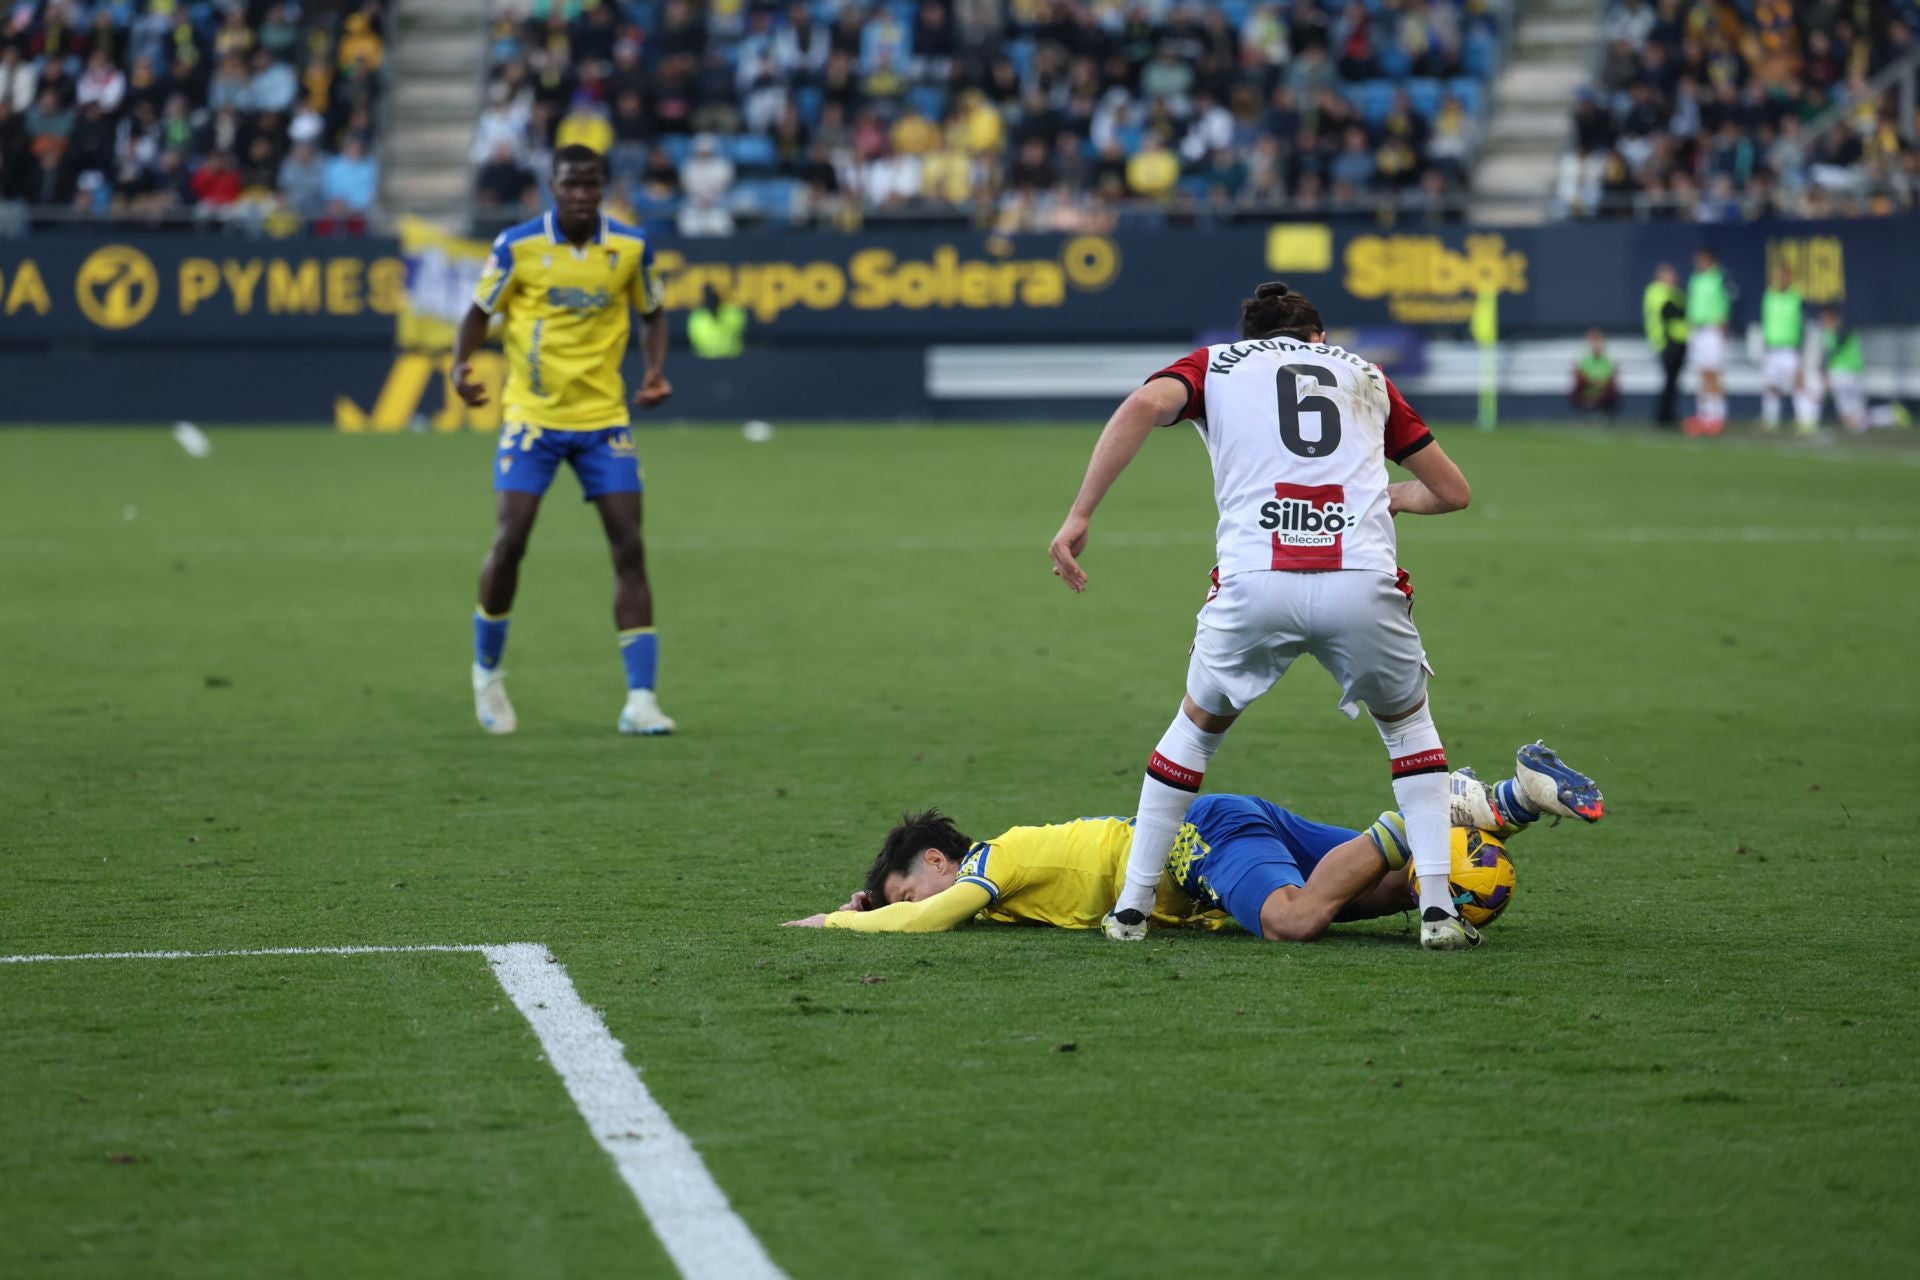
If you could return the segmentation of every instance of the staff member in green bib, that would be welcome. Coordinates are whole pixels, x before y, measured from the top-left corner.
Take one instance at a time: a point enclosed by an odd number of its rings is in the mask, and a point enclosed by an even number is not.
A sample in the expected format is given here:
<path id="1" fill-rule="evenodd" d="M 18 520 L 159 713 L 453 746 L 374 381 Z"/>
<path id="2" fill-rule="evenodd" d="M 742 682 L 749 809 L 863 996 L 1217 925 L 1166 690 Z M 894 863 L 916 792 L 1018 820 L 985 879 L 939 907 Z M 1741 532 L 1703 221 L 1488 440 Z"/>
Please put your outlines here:
<path id="1" fill-rule="evenodd" d="M 1607 353 L 1604 333 L 1595 327 L 1588 334 L 1588 351 L 1575 365 L 1572 401 L 1575 408 L 1584 411 L 1601 413 L 1611 420 L 1617 409 L 1620 397 L 1617 364 Z"/>
<path id="2" fill-rule="evenodd" d="M 1840 310 L 1829 305 L 1822 313 L 1825 374 L 1841 422 L 1849 432 L 1864 432 L 1868 427 L 1868 407 L 1864 377 L 1864 356 L 1859 333 L 1847 325 Z"/>
<path id="3" fill-rule="evenodd" d="M 1688 332 L 1685 317 L 1685 296 L 1677 284 L 1677 272 L 1670 263 L 1661 263 L 1643 295 L 1643 315 L 1648 343 L 1661 364 L 1664 380 L 1656 414 L 1656 423 L 1666 428 L 1679 422 L 1678 406 L 1680 377 L 1687 358 Z"/>
<path id="4" fill-rule="evenodd" d="M 1688 435 L 1718 436 L 1724 432 L 1727 410 L 1723 379 L 1727 349 L 1727 334 L 1731 313 L 1731 292 L 1714 251 L 1703 246 L 1694 253 L 1694 270 L 1688 282 L 1686 319 L 1689 330 L 1689 360 L 1697 378 L 1695 414 L 1683 426 Z"/>
<path id="5" fill-rule="evenodd" d="M 688 320 L 688 339 L 695 356 L 704 359 L 736 358 L 742 354 L 747 317 L 745 309 L 736 303 L 723 303 L 716 288 L 708 286 L 701 306 L 690 313 Z"/>
<path id="6" fill-rule="evenodd" d="M 1775 269 L 1772 281 L 1762 297 L 1761 322 L 1765 352 L 1762 367 L 1762 427 L 1769 432 L 1777 431 L 1781 424 L 1783 395 L 1793 395 L 1799 429 L 1808 433 L 1814 429 L 1806 410 L 1806 398 L 1801 392 L 1801 350 L 1804 337 L 1804 302 L 1789 266 L 1782 262 Z"/>

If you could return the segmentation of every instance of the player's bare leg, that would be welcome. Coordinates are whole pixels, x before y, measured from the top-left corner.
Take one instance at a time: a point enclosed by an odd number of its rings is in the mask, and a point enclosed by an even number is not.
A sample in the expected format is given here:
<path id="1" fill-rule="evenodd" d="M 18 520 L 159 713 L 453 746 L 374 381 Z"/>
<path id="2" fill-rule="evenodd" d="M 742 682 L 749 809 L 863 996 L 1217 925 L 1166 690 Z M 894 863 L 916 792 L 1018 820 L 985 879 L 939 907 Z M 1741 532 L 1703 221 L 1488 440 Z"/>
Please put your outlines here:
<path id="1" fill-rule="evenodd" d="M 1363 834 L 1330 850 L 1314 869 L 1304 886 L 1287 886 L 1275 890 L 1262 906 L 1260 917 L 1263 935 L 1267 940 L 1303 942 L 1318 938 L 1336 918 L 1356 919 L 1365 917 L 1348 913 L 1390 872 L 1372 838 Z M 1398 905 L 1389 910 L 1405 910 L 1405 876 L 1400 875 L 1401 895 Z"/>
<path id="2" fill-rule="evenodd" d="M 541 500 L 538 494 L 509 490 L 498 492 L 496 530 L 480 575 L 475 625 L 476 637 L 476 659 L 472 671 L 476 716 L 484 730 L 493 734 L 510 734 L 517 728 L 517 719 L 504 687 L 505 672 L 498 666 L 504 651 L 509 617 L 516 591 L 520 563 L 525 556 Z"/>
<path id="3" fill-rule="evenodd" d="M 1337 923 L 1372 919 L 1405 913 L 1412 899 L 1408 872 L 1403 868 L 1383 875 L 1379 881 L 1367 891 L 1347 904 L 1334 918 Z"/>
<path id="4" fill-rule="evenodd" d="M 655 693 L 658 645 L 642 529 L 643 500 L 639 492 L 608 493 L 594 499 L 608 542 L 614 575 L 613 614 L 628 675 L 628 697 L 617 722 L 620 733 L 657 737 L 674 732 L 675 722 L 660 710 Z"/>

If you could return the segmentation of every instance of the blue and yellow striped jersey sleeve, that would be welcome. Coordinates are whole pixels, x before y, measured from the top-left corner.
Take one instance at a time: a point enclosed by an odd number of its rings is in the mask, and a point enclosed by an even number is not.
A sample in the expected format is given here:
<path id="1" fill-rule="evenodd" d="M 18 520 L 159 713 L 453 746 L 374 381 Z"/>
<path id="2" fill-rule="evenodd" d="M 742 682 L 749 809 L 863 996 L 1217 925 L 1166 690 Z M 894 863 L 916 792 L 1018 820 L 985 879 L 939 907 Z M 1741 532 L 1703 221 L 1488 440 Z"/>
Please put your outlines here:
<path id="1" fill-rule="evenodd" d="M 632 308 L 649 317 L 659 311 L 664 301 L 664 288 L 651 246 L 641 231 L 621 222 L 608 220 L 608 241 L 610 245 L 625 241 L 628 251 L 639 253 L 638 262 L 629 287 L 629 298 Z"/>
<path id="2" fill-rule="evenodd" d="M 1002 895 L 1002 887 L 992 877 L 992 861 L 993 847 L 990 843 L 983 842 L 972 845 L 962 862 L 956 883 L 976 885 L 989 893 L 991 902 L 998 902 Z"/>
<path id="3" fill-rule="evenodd" d="M 495 314 L 506 300 L 515 282 L 515 243 L 530 236 L 539 223 L 532 223 L 508 229 L 496 237 L 489 255 L 484 264 L 472 298 L 474 305 L 489 315 Z"/>

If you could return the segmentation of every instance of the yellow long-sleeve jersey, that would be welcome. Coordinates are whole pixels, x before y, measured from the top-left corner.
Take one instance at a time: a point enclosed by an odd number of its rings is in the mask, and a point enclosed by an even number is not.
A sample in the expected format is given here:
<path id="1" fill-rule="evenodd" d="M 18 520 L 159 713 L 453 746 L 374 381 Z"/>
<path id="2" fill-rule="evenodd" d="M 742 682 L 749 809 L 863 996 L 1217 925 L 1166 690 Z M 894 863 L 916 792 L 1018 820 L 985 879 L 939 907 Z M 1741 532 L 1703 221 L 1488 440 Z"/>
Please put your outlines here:
<path id="1" fill-rule="evenodd" d="M 1015 827 L 996 839 L 971 846 L 953 886 L 923 901 L 897 903 L 865 912 L 838 912 L 827 915 L 825 927 L 867 932 L 928 932 L 949 930 L 975 917 L 998 922 L 1043 924 L 1066 928 L 1096 928 L 1117 899 L 1123 883 L 1134 830 L 1130 818 L 1085 818 L 1054 825 Z M 1166 876 L 1160 885 L 1154 915 L 1162 923 L 1216 925 L 1226 919 L 1220 912 L 1205 913 Z M 1178 847 L 1191 842 L 1191 828 L 1184 828 Z"/>

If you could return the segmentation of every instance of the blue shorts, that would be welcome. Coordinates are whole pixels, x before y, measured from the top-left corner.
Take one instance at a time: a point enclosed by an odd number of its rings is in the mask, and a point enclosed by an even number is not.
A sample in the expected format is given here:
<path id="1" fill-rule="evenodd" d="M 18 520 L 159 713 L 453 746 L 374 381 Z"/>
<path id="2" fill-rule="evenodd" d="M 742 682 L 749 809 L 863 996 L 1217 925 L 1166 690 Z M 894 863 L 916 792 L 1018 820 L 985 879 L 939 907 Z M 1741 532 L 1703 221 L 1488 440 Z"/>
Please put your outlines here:
<path id="1" fill-rule="evenodd" d="M 1209 794 L 1198 797 L 1190 807 L 1186 821 L 1194 827 L 1204 848 L 1177 879 L 1183 889 L 1204 907 L 1224 909 L 1254 936 L 1264 936 L 1259 917 L 1264 903 L 1277 888 L 1303 885 L 1326 853 L 1361 834 L 1355 830 L 1313 822 L 1258 797 L 1228 794 Z"/>
<path id="2" fill-rule="evenodd" d="M 641 470 L 629 426 L 587 431 L 564 431 L 509 423 L 504 427 L 496 457 L 494 490 L 546 494 L 563 460 L 573 468 L 580 482 L 584 498 L 589 501 L 613 493 L 643 493 Z"/>

